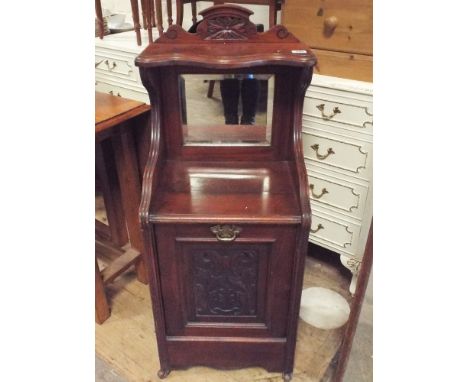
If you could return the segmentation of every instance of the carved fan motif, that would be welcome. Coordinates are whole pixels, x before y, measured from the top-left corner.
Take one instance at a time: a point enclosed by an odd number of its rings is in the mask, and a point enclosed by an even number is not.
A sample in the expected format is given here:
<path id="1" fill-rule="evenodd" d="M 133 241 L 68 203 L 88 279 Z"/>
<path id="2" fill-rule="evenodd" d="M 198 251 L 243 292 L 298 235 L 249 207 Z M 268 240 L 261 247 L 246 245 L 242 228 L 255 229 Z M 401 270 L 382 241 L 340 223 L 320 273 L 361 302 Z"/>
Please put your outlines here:
<path id="1" fill-rule="evenodd" d="M 224 16 L 226 17 L 218 17 L 211 19 L 207 19 L 208 27 L 208 36 L 204 39 L 211 40 L 243 40 L 247 39 L 247 20 L 237 17 Z"/>

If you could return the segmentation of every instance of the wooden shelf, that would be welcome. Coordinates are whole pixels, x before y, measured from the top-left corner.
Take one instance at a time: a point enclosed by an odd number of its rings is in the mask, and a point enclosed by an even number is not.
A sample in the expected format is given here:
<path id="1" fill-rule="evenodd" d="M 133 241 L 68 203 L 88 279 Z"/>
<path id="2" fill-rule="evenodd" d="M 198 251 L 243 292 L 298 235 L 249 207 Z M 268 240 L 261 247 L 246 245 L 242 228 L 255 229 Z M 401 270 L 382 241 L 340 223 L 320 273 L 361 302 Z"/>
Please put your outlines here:
<path id="1" fill-rule="evenodd" d="M 257 222 L 277 224 L 281 223 L 290 224 L 299 223 L 301 218 L 298 200 L 296 194 L 291 198 L 291 190 L 294 190 L 291 162 L 280 161 L 272 162 L 231 162 L 167 161 L 163 169 L 162 178 L 162 183 L 156 192 L 150 220 L 156 222 L 181 222 L 185 221 L 210 222 L 214 221 L 239 222 Z"/>

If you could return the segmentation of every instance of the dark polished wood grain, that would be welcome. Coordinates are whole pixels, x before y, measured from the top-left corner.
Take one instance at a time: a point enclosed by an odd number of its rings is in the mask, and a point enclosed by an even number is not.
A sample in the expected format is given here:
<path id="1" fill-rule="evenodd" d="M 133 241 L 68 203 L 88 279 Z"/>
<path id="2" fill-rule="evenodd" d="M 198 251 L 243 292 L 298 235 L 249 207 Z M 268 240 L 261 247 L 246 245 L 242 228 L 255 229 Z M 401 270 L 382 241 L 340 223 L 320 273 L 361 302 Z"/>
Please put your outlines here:
<path id="1" fill-rule="evenodd" d="M 144 234 L 150 286 L 161 370 L 158 374 L 160 378 L 166 377 L 172 369 L 182 369 L 198 365 L 220 368 L 259 366 L 271 371 L 282 372 L 285 380 L 289 380 L 293 370 L 298 316 L 305 257 L 311 220 L 308 185 L 302 150 L 302 107 L 305 91 L 311 79 L 315 58 L 312 52 L 280 25 L 260 34 L 249 18 L 252 12 L 241 7 L 221 5 L 200 12 L 203 17 L 195 34 L 188 34 L 178 26 L 173 26 L 135 60 L 150 98 L 152 109 L 151 137 L 148 159 L 143 178 L 140 219 Z M 266 74 L 275 76 L 271 139 L 270 144 L 241 146 L 184 144 L 184 123 L 179 109 L 182 102 L 178 76 L 188 73 L 245 74 Z M 254 137 L 265 135 L 260 125 L 248 132 Z M 207 136 L 207 126 L 198 130 Z M 243 132 L 241 125 L 234 135 Z"/>

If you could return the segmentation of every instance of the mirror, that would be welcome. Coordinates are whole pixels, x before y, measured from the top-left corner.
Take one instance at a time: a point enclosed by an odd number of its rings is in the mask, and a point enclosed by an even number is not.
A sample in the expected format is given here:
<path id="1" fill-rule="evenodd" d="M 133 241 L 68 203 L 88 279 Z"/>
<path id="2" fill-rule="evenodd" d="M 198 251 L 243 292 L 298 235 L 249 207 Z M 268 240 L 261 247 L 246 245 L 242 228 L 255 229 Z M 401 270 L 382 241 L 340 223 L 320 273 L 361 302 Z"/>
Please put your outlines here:
<path id="1" fill-rule="evenodd" d="M 184 145 L 207 146 L 269 146 L 271 142 L 272 120 L 274 88 L 274 74 L 184 74 L 179 76 L 179 87 L 181 98 L 181 115 Z"/>

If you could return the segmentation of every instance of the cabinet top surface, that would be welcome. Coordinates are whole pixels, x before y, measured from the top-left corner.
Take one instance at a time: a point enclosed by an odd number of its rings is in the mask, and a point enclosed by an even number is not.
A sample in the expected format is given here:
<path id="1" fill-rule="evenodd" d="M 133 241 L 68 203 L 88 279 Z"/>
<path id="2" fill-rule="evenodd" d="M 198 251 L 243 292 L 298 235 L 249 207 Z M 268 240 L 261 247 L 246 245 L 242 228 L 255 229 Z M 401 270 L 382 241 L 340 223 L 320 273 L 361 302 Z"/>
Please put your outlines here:
<path id="1" fill-rule="evenodd" d="M 187 65 L 211 68 L 236 68 L 266 65 L 308 66 L 312 67 L 316 63 L 316 58 L 308 46 L 302 43 L 282 26 L 278 24 L 265 33 L 257 33 L 256 26 L 248 19 L 252 12 L 242 7 L 231 5 L 217 5 L 200 12 L 204 18 L 197 27 L 196 33 L 188 33 L 179 26 L 173 25 L 154 43 L 149 45 L 136 59 L 136 64 L 141 67 L 148 67 L 182 65 Z"/>

